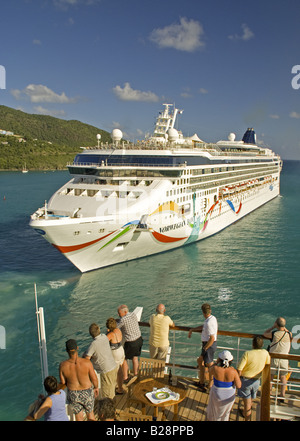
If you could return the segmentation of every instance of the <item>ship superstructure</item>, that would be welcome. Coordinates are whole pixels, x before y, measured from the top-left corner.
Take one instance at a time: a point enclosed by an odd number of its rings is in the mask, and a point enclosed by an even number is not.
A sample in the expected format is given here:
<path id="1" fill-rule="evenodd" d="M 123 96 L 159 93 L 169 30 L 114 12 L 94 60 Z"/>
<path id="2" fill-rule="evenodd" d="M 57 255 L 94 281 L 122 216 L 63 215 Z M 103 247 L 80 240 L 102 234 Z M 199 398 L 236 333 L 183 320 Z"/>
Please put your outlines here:
<path id="1" fill-rule="evenodd" d="M 226 141 L 208 143 L 201 141 L 197 135 L 185 139 L 174 127 L 178 109 L 171 110 L 171 105 L 166 104 L 165 109 L 158 118 L 152 137 L 135 145 L 122 141 L 120 130 L 112 132 L 113 144 L 84 149 L 68 167 L 72 179 L 55 192 L 47 204 L 32 215 L 30 225 L 73 263 L 79 270 L 83 272 L 173 249 L 211 236 L 277 196 L 280 191 L 280 175 L 282 164 L 280 157 L 269 149 L 257 145 L 254 129 L 248 129 L 240 142 L 232 132 Z"/>

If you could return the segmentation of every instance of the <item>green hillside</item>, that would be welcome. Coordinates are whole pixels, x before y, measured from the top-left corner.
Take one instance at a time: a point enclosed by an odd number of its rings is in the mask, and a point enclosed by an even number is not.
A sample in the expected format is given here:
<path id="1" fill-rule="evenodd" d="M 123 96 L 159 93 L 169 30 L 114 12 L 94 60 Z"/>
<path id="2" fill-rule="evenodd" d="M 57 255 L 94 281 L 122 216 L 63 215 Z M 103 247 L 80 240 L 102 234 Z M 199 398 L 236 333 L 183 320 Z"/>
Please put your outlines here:
<path id="1" fill-rule="evenodd" d="M 30 114 L 4 106 L 0 106 L 0 132 L 3 130 L 13 132 L 15 136 L 0 135 L 0 170 L 15 170 L 22 169 L 25 163 L 28 169 L 63 169 L 68 162 L 72 162 L 75 154 L 79 152 L 81 146 L 95 146 L 97 142 L 96 135 L 100 133 L 102 142 L 110 142 L 111 138 L 109 133 L 93 126 L 74 120 L 69 121 L 45 115 Z"/>

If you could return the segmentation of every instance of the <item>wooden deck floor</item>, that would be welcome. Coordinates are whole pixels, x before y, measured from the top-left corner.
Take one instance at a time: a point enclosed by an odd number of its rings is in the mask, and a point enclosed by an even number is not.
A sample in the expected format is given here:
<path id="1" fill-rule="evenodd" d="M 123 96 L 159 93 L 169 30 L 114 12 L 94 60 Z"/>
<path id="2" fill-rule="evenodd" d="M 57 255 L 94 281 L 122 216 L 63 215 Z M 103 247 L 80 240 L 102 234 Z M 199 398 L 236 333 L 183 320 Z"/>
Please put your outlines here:
<path id="1" fill-rule="evenodd" d="M 177 380 L 187 386 L 187 396 L 179 405 L 179 421 L 183 422 L 194 421 L 206 421 L 206 407 L 208 403 L 209 394 L 200 391 L 193 383 L 196 379 L 180 377 Z M 117 418 L 121 420 L 122 412 L 129 412 L 139 414 L 141 414 L 141 405 L 133 403 L 129 408 L 127 399 L 128 397 L 127 393 L 122 395 L 116 395 L 115 399 L 116 405 L 116 410 Z M 239 399 L 237 396 L 230 415 L 230 421 L 244 421 L 244 418 L 240 416 L 238 412 Z M 170 408 L 166 408 L 165 411 L 166 421 L 173 421 L 173 406 L 170 406 Z M 252 420 L 256 420 L 256 409 L 259 401 L 258 398 L 253 402 Z M 147 415 L 153 415 L 153 406 L 147 406 L 146 411 Z M 162 412 L 159 412 L 158 421 L 162 419 Z M 243 407 L 242 401 L 240 405 L 242 409 Z M 126 390 L 126 386 L 124 386 L 124 390 Z"/>

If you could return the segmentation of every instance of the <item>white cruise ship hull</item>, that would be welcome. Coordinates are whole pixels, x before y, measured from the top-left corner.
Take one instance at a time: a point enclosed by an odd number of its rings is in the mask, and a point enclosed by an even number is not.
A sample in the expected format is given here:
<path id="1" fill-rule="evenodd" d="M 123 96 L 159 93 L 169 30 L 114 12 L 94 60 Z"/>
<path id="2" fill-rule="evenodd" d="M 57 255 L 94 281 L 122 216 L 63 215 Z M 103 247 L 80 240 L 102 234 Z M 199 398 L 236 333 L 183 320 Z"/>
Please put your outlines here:
<path id="1" fill-rule="evenodd" d="M 137 216 L 132 216 L 132 222 L 126 218 L 123 222 L 114 223 L 110 218 L 106 224 L 104 218 L 79 219 L 61 218 L 47 218 L 32 220 L 30 225 L 37 230 L 42 232 L 45 238 L 78 268 L 81 272 L 85 272 L 171 250 L 206 238 L 217 233 L 279 195 L 279 181 L 274 185 L 267 183 L 262 185 L 258 188 L 247 190 L 233 198 L 229 199 L 224 198 L 209 206 L 204 216 L 196 218 L 192 216 L 181 216 L 171 223 L 159 222 L 159 217 L 165 217 L 164 210 L 153 223 L 149 217 L 146 225 L 139 225 L 136 221 Z M 198 223 L 196 227 L 193 222 Z"/>

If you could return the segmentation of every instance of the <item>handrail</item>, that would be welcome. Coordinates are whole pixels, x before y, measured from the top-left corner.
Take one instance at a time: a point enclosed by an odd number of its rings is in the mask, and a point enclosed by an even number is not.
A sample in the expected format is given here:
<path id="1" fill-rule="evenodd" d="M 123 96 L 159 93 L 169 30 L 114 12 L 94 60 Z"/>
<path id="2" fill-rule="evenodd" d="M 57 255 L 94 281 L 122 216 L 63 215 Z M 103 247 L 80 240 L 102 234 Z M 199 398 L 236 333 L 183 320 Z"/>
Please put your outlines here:
<path id="1" fill-rule="evenodd" d="M 253 338 L 258 335 L 260 335 L 261 334 L 247 333 L 231 331 L 226 331 L 218 330 L 218 335 L 230 336 L 234 337 L 249 338 Z M 181 326 L 173 326 L 175 327 L 170 327 L 170 330 L 182 331 L 189 332 L 191 329 L 196 333 L 201 333 L 201 331 L 197 330 L 193 330 L 193 327 Z M 150 327 L 150 324 L 147 322 L 139 322 L 139 325 L 143 327 Z M 300 339 L 298 341 L 300 344 Z"/>
<path id="2" fill-rule="evenodd" d="M 271 365 L 267 364 L 262 372 L 261 383 L 260 419 L 262 421 L 270 421 L 271 399 Z M 252 339 L 256 336 L 261 336 L 266 340 L 270 340 L 261 334 L 230 331 L 218 330 L 218 335 L 223 336 L 234 337 L 238 339 L 238 349 L 230 348 L 231 349 L 237 350 L 237 360 L 239 359 L 240 343 L 240 338 Z M 179 364 L 174 361 L 176 356 L 175 351 L 175 332 L 173 332 L 173 342 L 170 343 L 172 348 L 171 354 L 174 362 L 166 363 L 166 366 L 174 368 L 193 370 L 194 372 L 199 368 L 196 366 L 191 366 L 184 364 Z M 300 366 L 300 356 L 293 354 L 282 354 L 270 353 L 271 359 L 283 359 L 291 361 L 298 362 L 298 366 Z M 170 327 L 170 331 L 178 331 L 189 332 L 192 328 L 193 332 L 201 334 L 201 330 L 196 330 L 192 327 L 182 326 Z M 150 328 L 150 324 L 147 322 L 139 322 L 140 327 Z M 288 382 L 300 383 L 300 378 L 290 378 Z M 300 344 L 300 339 L 293 338 L 292 342 Z M 186 343 L 185 345 L 191 345 L 191 343 Z M 279 387 L 279 383 L 277 383 L 277 388 Z M 277 401 L 277 396 L 275 398 Z"/>
<path id="3" fill-rule="evenodd" d="M 137 168 L 137 167 L 146 168 L 150 168 L 148 167 L 155 168 L 153 167 L 160 168 L 180 168 L 186 167 L 184 163 L 173 164 L 161 163 L 153 164 L 155 163 L 136 163 L 130 162 L 126 163 L 120 162 L 111 162 L 108 164 L 102 164 L 98 162 L 80 162 L 76 163 L 72 162 L 74 163 L 67 163 L 67 167 L 92 167 L 96 168 L 105 169 L 125 167 L 132 168 L 132 167 Z"/>
<path id="4" fill-rule="evenodd" d="M 258 333 L 249 333 L 241 332 L 218 330 L 218 335 L 234 337 L 247 338 L 253 338 L 257 336 L 261 336 L 262 337 L 266 340 L 270 340 L 270 339 L 263 336 L 262 334 Z M 202 330 L 196 330 L 195 331 L 193 327 L 181 326 L 174 326 L 169 328 L 171 329 L 169 330 L 180 331 L 188 332 L 191 330 L 196 333 L 200 333 L 201 335 Z M 150 329 L 150 324 L 147 322 L 142 322 L 142 321 L 138 323 L 142 327 L 149 327 Z M 293 338 L 291 342 L 300 344 L 300 337 L 299 339 Z M 286 355 L 282 354 L 276 354 L 276 358 L 282 358 L 287 357 Z M 288 357 L 289 357 L 293 355 L 288 355 Z M 295 357 L 299 357 L 296 354 Z"/>

